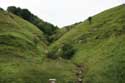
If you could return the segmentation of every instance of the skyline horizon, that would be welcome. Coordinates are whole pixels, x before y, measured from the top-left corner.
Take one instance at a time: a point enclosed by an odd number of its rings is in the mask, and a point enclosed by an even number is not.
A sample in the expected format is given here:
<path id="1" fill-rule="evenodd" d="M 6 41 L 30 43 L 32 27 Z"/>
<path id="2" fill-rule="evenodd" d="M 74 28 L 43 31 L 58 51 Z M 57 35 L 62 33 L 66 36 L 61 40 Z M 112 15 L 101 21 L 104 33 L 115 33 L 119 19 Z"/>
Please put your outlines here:
<path id="1" fill-rule="evenodd" d="M 119 3 L 113 2 L 115 3 L 111 3 L 107 5 L 103 5 L 99 4 L 97 6 L 95 2 L 95 5 L 94 3 L 90 3 L 93 5 L 90 5 L 90 7 L 87 5 L 83 7 L 82 5 L 78 7 L 74 7 L 74 4 L 72 7 L 70 6 L 65 7 L 63 3 L 63 5 L 58 7 L 59 8 L 55 8 L 58 6 L 53 7 L 53 4 L 52 7 L 54 8 L 51 8 L 51 6 L 48 6 L 44 5 L 49 8 L 45 8 L 45 6 L 43 9 L 39 7 L 37 8 L 36 9 L 37 5 L 36 5 L 32 7 L 32 5 L 28 5 L 30 6 L 20 3 L 21 4 L 17 4 L 18 1 L 14 3 L 7 3 L 10 1 L 8 0 L 7 0 L 8 2 L 1 3 L 1 1 L 2 1 L 4 0 L 0 0 L 0 5 L 1 5 L 0 7 L 1 7 L 6 10 L 8 6 L 14 6 L 27 9 L 32 13 L 37 16 L 41 19 L 52 24 L 61 28 L 65 26 L 71 25 L 75 23 L 77 23 L 83 21 L 89 17 L 89 16 L 93 16 L 108 9 L 112 8 L 116 6 L 118 6 L 124 4 L 124 0 L 122 3 L 121 0 L 118 0 Z M 38 1 L 42 2 L 39 0 L 38 0 Z M 105 4 L 107 4 L 106 2 Z M 82 10 L 84 11 L 81 11 Z"/>

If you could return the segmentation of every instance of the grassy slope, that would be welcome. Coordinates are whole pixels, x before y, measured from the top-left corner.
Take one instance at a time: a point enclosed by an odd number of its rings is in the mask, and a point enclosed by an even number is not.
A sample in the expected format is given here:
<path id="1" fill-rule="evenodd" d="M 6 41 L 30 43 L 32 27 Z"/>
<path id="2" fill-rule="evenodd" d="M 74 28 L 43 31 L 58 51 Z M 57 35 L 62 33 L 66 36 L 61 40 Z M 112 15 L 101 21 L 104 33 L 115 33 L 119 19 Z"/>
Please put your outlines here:
<path id="1" fill-rule="evenodd" d="M 89 24 L 87 20 L 85 22 L 81 23 L 74 27 L 74 28 L 64 35 L 57 41 L 50 46 L 50 50 L 60 48 L 59 46 L 63 45 L 61 44 L 64 43 L 68 43 L 73 44 L 76 49 L 77 49 L 76 53 L 72 59 L 72 61 L 73 63 L 82 64 L 84 65 L 84 83 L 123 83 L 125 82 L 124 78 L 125 72 L 124 67 L 125 69 L 125 56 L 124 58 L 125 52 L 125 13 L 125 5 L 121 5 L 121 6 L 113 8 L 109 10 L 107 10 L 95 16 L 93 16 L 92 24 Z"/>
<path id="2" fill-rule="evenodd" d="M 125 25 L 123 24 L 125 21 L 123 18 L 125 18 L 124 11 L 125 13 L 125 8 L 122 4 L 122 6 L 120 6 L 104 12 L 93 17 L 93 22 L 91 25 L 86 21 L 77 25 L 73 29 L 68 32 L 62 37 L 60 39 L 50 46 L 50 50 L 52 48 L 60 48 L 58 47 L 62 44 L 61 43 L 69 42 L 69 43 L 74 45 L 74 46 L 77 50 L 75 55 L 74 56 L 71 61 L 66 61 L 61 59 L 59 60 L 50 60 L 46 59 L 43 61 L 44 58 L 46 45 L 41 41 L 44 41 L 44 37 L 42 37 L 42 32 L 39 31 L 36 27 L 14 15 L 3 12 L 0 11 L 0 17 L 4 19 L 0 19 L 0 83 L 47 83 L 48 79 L 51 78 L 56 78 L 58 83 L 74 83 L 75 77 L 76 67 L 71 63 L 83 64 L 84 66 L 84 82 L 87 83 L 124 83 L 124 58 L 125 42 L 124 44 L 125 38 Z"/>
<path id="3" fill-rule="evenodd" d="M 45 48 L 45 43 L 40 41 L 44 41 L 44 37 L 42 36 L 42 32 L 36 28 L 36 27 L 29 23 L 12 14 L 6 12 L 0 11 L 0 18 L 3 18 L 1 19 L 0 20 L 0 46 L 1 44 L 0 51 L 2 56 L 0 57 L 7 56 L 16 57 L 29 59 L 37 56 L 37 58 L 42 56 L 44 52 L 43 48 Z"/>
<path id="4" fill-rule="evenodd" d="M 43 41 L 44 41 L 44 37 L 42 36 L 42 32 L 39 30 L 33 25 L 18 17 L 12 14 L 6 12 L 0 11 L 0 47 L 0 83 L 15 83 L 19 82 L 20 83 L 24 83 L 29 80 L 29 83 L 30 83 L 31 78 L 32 80 L 34 78 L 38 75 L 34 76 L 33 77 L 32 73 L 36 73 L 35 71 L 39 72 L 38 69 L 34 69 L 37 68 L 37 63 L 41 63 L 45 56 L 45 52 L 46 46 Z"/>
<path id="5" fill-rule="evenodd" d="M 10 13 L 0 11 L 0 53 L 0 83 L 47 83 L 49 78 L 56 78 L 58 79 L 58 83 L 65 83 L 65 82 L 70 80 L 73 79 L 71 71 L 71 68 L 75 67 L 69 62 L 65 61 L 50 60 L 46 59 L 45 58 L 45 51 L 47 50 L 47 46 L 43 43 L 47 41 L 44 40 L 43 34 L 38 28 L 26 21 Z"/>

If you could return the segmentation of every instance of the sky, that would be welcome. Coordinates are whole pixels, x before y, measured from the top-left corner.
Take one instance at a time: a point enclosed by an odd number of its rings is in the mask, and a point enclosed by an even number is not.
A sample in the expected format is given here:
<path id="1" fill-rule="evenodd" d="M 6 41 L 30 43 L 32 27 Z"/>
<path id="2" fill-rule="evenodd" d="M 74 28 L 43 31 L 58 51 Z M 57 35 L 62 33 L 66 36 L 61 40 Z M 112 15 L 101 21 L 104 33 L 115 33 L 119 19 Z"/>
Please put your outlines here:
<path id="1" fill-rule="evenodd" d="M 23 8 L 25 8 L 29 9 L 32 13 L 36 15 L 45 21 L 49 22 L 60 27 L 66 26 L 77 22 L 82 21 L 86 19 L 90 16 L 92 16 L 105 10 L 119 5 L 123 3 L 125 3 L 125 0 L 0 0 L 0 7 L 1 7 L 5 9 L 9 6 L 15 6 Z"/>

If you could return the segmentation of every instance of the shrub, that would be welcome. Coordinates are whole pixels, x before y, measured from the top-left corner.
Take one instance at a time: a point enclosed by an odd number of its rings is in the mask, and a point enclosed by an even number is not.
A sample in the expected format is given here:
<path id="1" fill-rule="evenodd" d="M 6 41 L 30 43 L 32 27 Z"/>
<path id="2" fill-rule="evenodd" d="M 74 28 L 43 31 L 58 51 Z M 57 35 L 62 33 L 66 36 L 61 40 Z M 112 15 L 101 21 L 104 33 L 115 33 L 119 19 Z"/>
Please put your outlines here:
<path id="1" fill-rule="evenodd" d="M 71 59 L 73 56 L 75 52 L 75 50 L 71 44 L 64 44 L 59 48 L 55 49 L 53 48 L 49 51 L 48 56 L 48 58 L 55 59 L 60 58 L 58 57 L 62 57 L 64 59 Z"/>
<path id="2" fill-rule="evenodd" d="M 71 59 L 73 56 L 75 52 L 75 51 L 74 47 L 70 44 L 64 44 L 62 48 L 63 52 L 62 56 L 61 57 L 65 59 Z"/>
<path id="3" fill-rule="evenodd" d="M 0 7 L 0 11 L 4 11 L 5 10 Z"/>
<path id="4" fill-rule="evenodd" d="M 47 57 L 53 59 L 57 59 L 58 57 L 57 53 L 56 55 L 56 50 L 52 50 L 48 52 Z"/>

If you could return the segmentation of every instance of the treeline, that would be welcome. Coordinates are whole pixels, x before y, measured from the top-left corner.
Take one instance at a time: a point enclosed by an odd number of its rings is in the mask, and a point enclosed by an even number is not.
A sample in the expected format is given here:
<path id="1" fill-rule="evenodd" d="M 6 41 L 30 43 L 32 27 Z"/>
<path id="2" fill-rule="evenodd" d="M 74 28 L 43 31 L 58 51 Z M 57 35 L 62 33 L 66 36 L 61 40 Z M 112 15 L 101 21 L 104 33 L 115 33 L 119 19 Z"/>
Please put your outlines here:
<path id="1" fill-rule="evenodd" d="M 18 7 L 12 6 L 11 6 L 7 8 L 7 11 L 12 13 L 30 22 L 36 26 L 43 32 L 44 32 L 45 37 L 48 42 L 48 43 L 52 43 L 54 40 L 53 36 L 59 28 L 58 27 L 51 24 L 40 19 L 29 11 L 28 9 L 22 9 Z"/>

